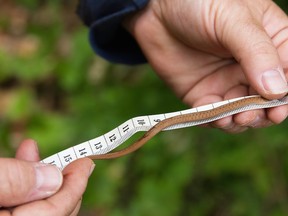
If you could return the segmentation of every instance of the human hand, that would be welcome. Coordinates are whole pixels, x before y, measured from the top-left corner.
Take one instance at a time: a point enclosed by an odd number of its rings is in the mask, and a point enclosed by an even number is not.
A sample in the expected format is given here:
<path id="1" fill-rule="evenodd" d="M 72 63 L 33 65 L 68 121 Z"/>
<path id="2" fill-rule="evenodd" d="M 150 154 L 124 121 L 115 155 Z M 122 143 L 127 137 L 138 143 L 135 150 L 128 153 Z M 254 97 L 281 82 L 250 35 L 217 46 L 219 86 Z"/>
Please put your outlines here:
<path id="1" fill-rule="evenodd" d="M 82 194 L 84 193 L 88 179 L 94 167 L 94 163 L 89 159 L 86 158 L 75 161 L 65 168 L 62 173 L 59 169 L 51 165 L 46 165 L 38 163 L 39 159 L 39 155 L 37 145 L 33 140 L 25 140 L 20 146 L 16 154 L 16 159 L 0 158 L 0 206 L 4 206 L 0 210 L 0 216 L 7 216 L 11 215 L 20 216 L 24 215 L 35 216 L 50 216 L 58 215 L 56 216 L 68 215 L 72 216 L 77 215 L 80 208 Z"/>
<path id="2" fill-rule="evenodd" d="M 288 17 L 275 3 L 269 0 L 221 0 L 217 1 L 211 0 L 196 1 L 180 0 L 151 0 L 146 9 L 127 18 L 123 24 L 135 37 L 151 65 L 163 80 L 168 83 L 179 97 L 190 106 L 197 106 L 241 96 L 259 94 L 268 99 L 274 99 L 282 97 L 287 93 L 288 57 Z M 228 132 L 235 133 L 243 131 L 250 127 L 264 127 L 275 123 L 279 123 L 285 119 L 288 113 L 287 105 L 266 110 L 256 110 L 242 113 L 213 122 L 210 126 L 220 128 Z"/>

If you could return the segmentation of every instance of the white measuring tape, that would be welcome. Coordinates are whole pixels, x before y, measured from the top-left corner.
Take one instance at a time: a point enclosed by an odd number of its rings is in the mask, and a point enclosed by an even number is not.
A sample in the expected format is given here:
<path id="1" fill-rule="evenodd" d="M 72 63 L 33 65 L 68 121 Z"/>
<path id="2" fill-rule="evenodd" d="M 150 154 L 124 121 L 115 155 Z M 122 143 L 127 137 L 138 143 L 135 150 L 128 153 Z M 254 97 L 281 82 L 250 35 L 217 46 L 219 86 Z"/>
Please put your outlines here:
<path id="1" fill-rule="evenodd" d="M 67 149 L 53 155 L 41 161 L 42 163 L 51 164 L 55 165 L 62 170 L 71 162 L 84 157 L 95 155 L 105 154 L 111 151 L 119 146 L 136 133 L 140 131 L 148 131 L 155 125 L 161 121 L 168 118 L 185 114 L 189 114 L 194 113 L 211 110 L 218 107 L 240 100 L 247 98 L 257 97 L 259 96 L 247 96 L 223 101 L 202 106 L 186 110 L 162 114 L 143 116 L 133 118 L 128 120 L 116 128 L 110 131 L 105 134 Z M 215 117 L 198 121 L 197 121 L 174 125 L 165 129 L 166 130 L 170 130 L 187 127 L 198 125 L 210 122 L 241 112 L 250 110 L 274 107 L 283 105 L 288 104 L 288 96 L 286 96 L 279 100 L 271 100 L 264 104 L 253 104 L 249 105 L 227 112 Z"/>

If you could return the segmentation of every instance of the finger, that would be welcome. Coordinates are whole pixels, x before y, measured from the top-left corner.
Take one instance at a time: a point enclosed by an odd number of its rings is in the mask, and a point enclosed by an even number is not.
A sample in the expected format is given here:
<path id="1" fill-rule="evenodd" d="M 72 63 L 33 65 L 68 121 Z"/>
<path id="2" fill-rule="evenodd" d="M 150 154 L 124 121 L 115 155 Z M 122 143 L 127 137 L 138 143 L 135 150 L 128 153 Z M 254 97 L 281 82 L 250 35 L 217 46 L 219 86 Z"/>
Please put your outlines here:
<path id="1" fill-rule="evenodd" d="M 234 120 L 235 124 L 236 124 L 243 127 L 260 128 L 271 126 L 273 123 L 267 118 L 265 110 L 261 109 L 262 110 L 254 110 L 241 113 L 238 114 L 234 116 Z"/>
<path id="2" fill-rule="evenodd" d="M 19 146 L 17 150 L 15 158 L 28 161 L 33 161 L 35 162 L 40 160 L 39 152 L 37 144 L 34 140 L 30 139 L 26 139 L 28 140 L 24 140 Z"/>
<path id="3" fill-rule="evenodd" d="M 233 116 L 233 122 L 237 125 L 241 127 L 250 127 L 255 128 L 266 127 L 270 125 L 271 125 L 271 123 L 267 118 L 265 109 L 257 109 L 259 110 L 254 110 L 242 112 Z M 254 89 L 248 89 L 248 87 L 243 85 L 239 85 L 232 88 L 226 93 L 224 98 L 227 99 L 242 97 L 248 95 L 248 93 L 254 95 L 252 94 L 257 94 Z"/>
<path id="4" fill-rule="evenodd" d="M 79 211 L 80 211 L 81 206 L 82 202 L 82 199 L 80 199 L 77 204 L 74 210 L 71 214 L 70 216 L 77 216 Z"/>
<path id="5" fill-rule="evenodd" d="M 249 128 L 247 127 L 239 126 L 235 124 L 233 124 L 233 126 L 229 128 L 219 128 L 222 130 L 226 132 L 227 133 L 234 134 L 241 133 L 247 130 Z"/>
<path id="6" fill-rule="evenodd" d="M 278 124 L 285 120 L 288 115 L 288 105 L 283 105 L 283 106 L 266 109 L 265 110 L 265 118 L 263 122 L 263 127 L 267 127 L 272 125 L 274 124 Z M 249 89 L 249 95 L 257 94 L 255 90 L 253 89 Z M 253 125 L 252 126 L 253 128 Z"/>
<path id="7" fill-rule="evenodd" d="M 271 7 L 265 13 L 265 18 L 266 18 L 264 22 L 265 23 L 264 27 L 267 32 L 272 39 L 273 42 L 277 48 L 277 50 L 279 54 L 280 59 L 284 68 L 288 69 L 288 52 L 287 54 L 288 46 L 288 18 L 286 13 L 282 10 L 273 2 L 271 2 Z"/>
<path id="8" fill-rule="evenodd" d="M 268 117 L 273 123 L 278 124 L 285 120 L 287 118 L 288 114 L 288 105 L 286 105 L 282 106 L 273 108 L 267 110 L 267 115 Z"/>
<path id="9" fill-rule="evenodd" d="M 286 78 L 288 74 L 288 51 L 287 53 L 288 47 L 288 19 L 287 14 L 279 8 L 276 4 L 272 2 L 272 6 L 270 8 L 265 14 L 268 18 L 266 23 L 265 28 L 277 48 L 280 58 L 281 61 L 286 73 Z M 282 106 L 280 107 L 279 107 L 268 109 L 267 114 L 268 117 L 273 123 L 277 124 L 282 122 L 287 117 L 288 113 L 288 106 Z"/>
<path id="10" fill-rule="evenodd" d="M 252 17 L 245 7 L 242 14 L 238 18 L 239 20 L 236 25 L 231 21 L 227 26 L 225 33 L 224 43 L 232 53 L 235 58 L 240 64 L 250 84 L 258 93 L 267 98 L 272 99 L 278 98 L 284 96 L 288 90 L 287 83 L 281 64 L 277 50 L 268 34 L 266 32 L 262 25 L 262 23 L 257 21 L 255 17 Z"/>
<path id="11" fill-rule="evenodd" d="M 59 215 L 57 216 L 71 215 L 75 209 L 86 188 L 87 183 L 89 177 L 95 166 L 91 160 L 87 158 L 83 158 L 75 161 L 68 165 L 63 171 L 64 179 L 63 184 L 60 190 L 54 195 L 45 200 L 41 200 L 26 204 L 18 207 L 14 209 L 13 213 L 21 215 L 38 216 L 38 215 L 45 216 L 50 216 Z"/>
<path id="12" fill-rule="evenodd" d="M 82 196 L 86 188 L 88 181 L 88 179 L 90 176 L 95 167 L 95 165 L 92 160 L 88 159 L 89 158 L 85 158 L 80 160 L 79 160 L 69 166 L 66 167 L 63 172 L 65 184 L 64 183 L 63 187 L 56 196 L 50 198 L 50 202 L 54 203 L 54 205 L 61 203 L 62 200 L 65 199 L 67 200 L 67 207 L 68 208 L 73 210 L 75 206 L 78 202 L 79 200 Z M 67 195 L 69 198 L 67 199 Z"/>
<path id="13" fill-rule="evenodd" d="M 51 165 L 46 165 L 38 163 L 32 162 L 28 162 L 14 159 L 2 158 L 0 160 L 0 205 L 5 207 L 14 206 L 35 200 L 45 198 L 50 196 L 56 192 L 60 187 L 62 183 L 62 175 L 61 171 L 57 168 Z"/>
<path id="14" fill-rule="evenodd" d="M 9 210 L 0 210 L 0 216 L 11 216 L 11 214 Z"/>
<path id="15" fill-rule="evenodd" d="M 215 103 L 221 101 L 223 101 L 223 99 L 221 96 L 215 95 L 207 95 L 197 99 L 193 104 L 193 107 L 196 107 L 208 104 Z M 222 129 L 226 131 L 227 128 L 231 128 L 233 123 L 233 119 L 232 116 L 227 116 L 227 117 L 214 121 L 209 124 L 211 127 L 218 128 Z"/>
<path id="16" fill-rule="evenodd" d="M 233 118 L 232 116 L 229 116 L 211 123 L 211 126 L 215 128 L 217 128 L 221 130 L 227 132 L 225 133 L 230 133 L 234 134 L 243 132 L 247 130 L 249 128 L 244 126 L 240 126 L 234 123 Z"/>

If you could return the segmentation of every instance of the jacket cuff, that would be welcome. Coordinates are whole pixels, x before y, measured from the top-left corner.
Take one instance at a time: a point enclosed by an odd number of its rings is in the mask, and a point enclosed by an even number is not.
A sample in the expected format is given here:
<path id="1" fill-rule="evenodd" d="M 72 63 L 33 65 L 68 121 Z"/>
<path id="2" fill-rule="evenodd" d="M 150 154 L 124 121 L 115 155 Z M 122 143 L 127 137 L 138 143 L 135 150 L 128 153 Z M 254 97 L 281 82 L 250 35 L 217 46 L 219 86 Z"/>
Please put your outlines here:
<path id="1" fill-rule="evenodd" d="M 136 41 L 128 31 L 123 27 L 121 23 L 124 17 L 143 8 L 148 4 L 149 0 L 81 0 L 78 6 L 77 12 L 82 20 L 89 28 L 89 38 L 91 46 L 96 53 L 107 60 L 116 63 L 129 64 L 131 65 L 145 63 L 146 59 Z"/>

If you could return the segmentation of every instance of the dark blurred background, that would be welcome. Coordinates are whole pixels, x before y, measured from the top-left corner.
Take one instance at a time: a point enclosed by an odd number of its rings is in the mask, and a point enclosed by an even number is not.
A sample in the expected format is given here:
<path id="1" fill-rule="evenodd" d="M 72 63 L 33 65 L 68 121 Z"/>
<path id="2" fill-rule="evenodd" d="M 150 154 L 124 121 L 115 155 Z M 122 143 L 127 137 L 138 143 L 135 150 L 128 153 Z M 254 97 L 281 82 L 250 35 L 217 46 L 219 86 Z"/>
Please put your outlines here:
<path id="1" fill-rule="evenodd" d="M 36 139 L 40 146 L 40 151 L 43 158 L 69 147 L 103 134 L 116 127 L 126 120 L 140 115 L 170 112 L 186 108 L 163 83 L 147 65 L 134 67 L 111 64 L 98 57 L 92 52 L 87 39 L 87 30 L 75 14 L 77 0 L 16 0 L 12 1 L 0 0 L 0 157 L 12 157 L 20 141 L 27 137 Z M 228 135 L 216 129 L 190 128 L 161 133 L 140 150 L 123 158 L 106 161 L 97 161 L 95 169 L 83 198 L 83 203 L 80 215 L 116 216 L 129 215 L 145 216 L 194 215 L 224 216 L 228 215 L 271 216 L 288 215 L 288 144 L 287 135 L 288 121 L 279 125 L 264 129 L 251 130 L 238 135 Z M 277 0 L 278 4 L 287 11 L 288 5 L 287 0 Z"/>

